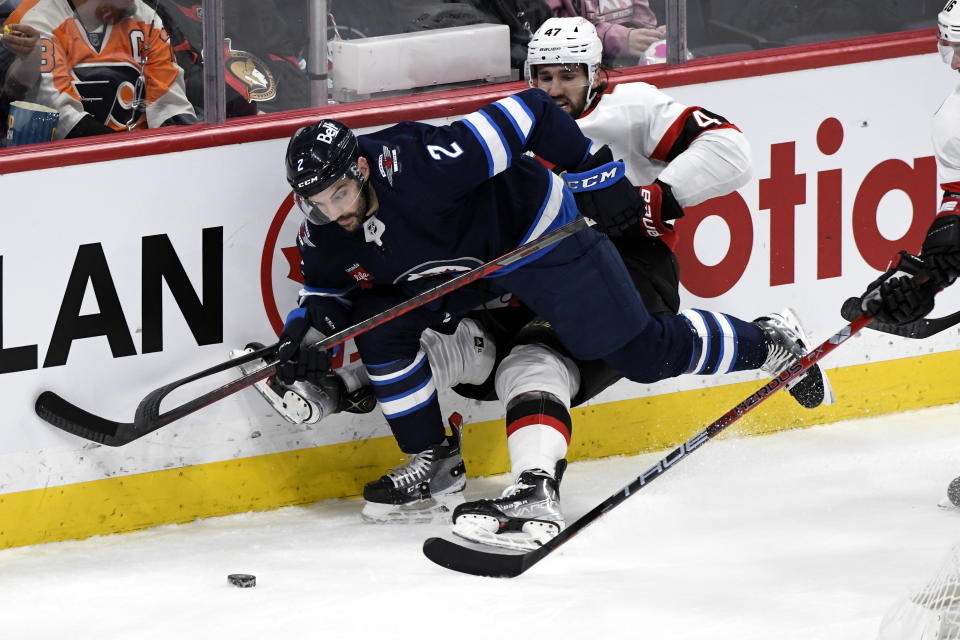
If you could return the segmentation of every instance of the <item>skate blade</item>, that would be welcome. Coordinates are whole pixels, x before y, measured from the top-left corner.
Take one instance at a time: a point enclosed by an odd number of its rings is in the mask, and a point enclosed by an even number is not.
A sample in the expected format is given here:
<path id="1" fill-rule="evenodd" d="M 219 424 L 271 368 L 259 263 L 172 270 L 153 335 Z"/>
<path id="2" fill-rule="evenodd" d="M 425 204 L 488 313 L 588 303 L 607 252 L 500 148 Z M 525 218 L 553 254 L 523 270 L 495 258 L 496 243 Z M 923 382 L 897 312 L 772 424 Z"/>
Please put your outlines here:
<path id="1" fill-rule="evenodd" d="M 461 517 L 451 529 L 453 534 L 471 542 L 483 545 L 519 551 L 532 551 L 539 548 L 559 532 L 555 527 L 550 527 L 548 532 L 545 528 L 527 526 L 534 523 L 528 523 L 524 525 L 524 532 L 515 532 L 494 533 L 482 525 Z"/>
<path id="2" fill-rule="evenodd" d="M 310 403 L 293 390 L 287 389 L 282 397 L 272 388 L 267 380 L 261 380 L 254 383 L 253 387 L 276 413 L 287 422 L 296 425 L 317 423 L 320 418 L 319 413 L 314 410 Z M 237 367 L 244 375 L 248 375 L 264 366 L 266 362 L 261 358 Z M 252 347 L 242 349 L 235 349 L 230 352 L 231 359 L 237 358 L 253 351 Z"/>
<path id="3" fill-rule="evenodd" d="M 407 505 L 397 505 L 366 502 L 360 515 L 363 521 L 370 524 L 450 524 L 453 509 L 464 500 L 462 491 L 451 495 L 439 496 Z"/>
<path id="4" fill-rule="evenodd" d="M 804 343 L 804 348 L 809 351 L 814 345 L 810 344 L 810 340 L 809 335 L 793 308 L 788 307 L 779 314 L 797 330 Z M 821 402 L 818 406 L 827 406 L 835 404 L 836 398 L 828 376 L 821 366 L 820 368 L 824 391 L 824 395 Z M 787 385 L 786 389 L 789 390 L 802 380 L 807 377 L 808 373 Z"/>

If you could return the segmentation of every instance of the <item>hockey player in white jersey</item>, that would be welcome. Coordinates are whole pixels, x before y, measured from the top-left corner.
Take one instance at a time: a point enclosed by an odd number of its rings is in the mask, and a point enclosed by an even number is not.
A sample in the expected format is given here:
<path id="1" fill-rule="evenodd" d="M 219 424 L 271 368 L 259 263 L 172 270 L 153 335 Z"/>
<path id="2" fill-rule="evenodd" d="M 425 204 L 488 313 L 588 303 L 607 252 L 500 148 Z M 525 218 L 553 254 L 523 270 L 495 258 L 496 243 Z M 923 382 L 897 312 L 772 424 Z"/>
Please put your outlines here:
<path id="1" fill-rule="evenodd" d="M 924 317 L 934 309 L 934 296 L 941 289 L 951 285 L 960 274 L 960 149 L 960 85 L 946 99 L 934 116 L 932 131 L 932 139 L 938 170 L 938 178 L 943 194 L 939 210 L 927 232 L 918 257 L 901 251 L 885 273 L 872 282 L 861 297 L 863 309 L 884 323 L 905 324 Z M 960 1 L 950 0 L 938 16 L 938 47 L 943 61 L 954 71 L 960 71 Z M 960 508 L 960 477 L 950 483 L 947 494 L 939 504 L 946 508 Z"/>
<path id="2" fill-rule="evenodd" d="M 883 322 L 905 324 L 926 316 L 934 308 L 934 296 L 939 290 L 952 284 L 960 273 L 960 214 L 957 209 L 960 202 L 960 85 L 946 99 L 934 116 L 932 132 L 932 140 L 938 169 L 938 177 L 943 194 L 939 210 L 927 232 L 918 257 L 902 251 L 887 271 L 871 283 L 861 298 L 864 310 Z M 950 0 L 938 17 L 938 48 L 944 62 L 956 71 L 960 71 L 960 1 Z"/>
<path id="3" fill-rule="evenodd" d="M 655 313 L 677 313 L 679 305 L 679 274 L 672 251 L 676 238 L 671 221 L 682 216 L 684 208 L 733 191 L 747 183 L 751 170 L 750 146 L 742 132 L 724 118 L 701 107 L 682 105 L 651 85 L 639 82 L 620 85 L 607 95 L 600 65 L 602 46 L 593 24 L 582 18 L 553 18 L 544 23 L 528 44 L 527 73 L 531 85 L 543 89 L 578 122 L 581 129 L 598 146 L 606 145 L 610 152 L 596 152 L 597 161 L 623 158 L 628 180 L 619 188 L 578 194 L 575 177 L 568 175 L 567 182 L 574 190 L 581 210 L 612 238 L 648 308 Z M 622 376 L 601 363 L 577 361 L 552 334 L 548 324 L 538 320 L 520 332 L 513 349 L 496 370 L 496 391 L 506 408 L 506 424 L 514 483 L 498 498 L 464 503 L 453 512 L 453 533 L 470 540 L 510 548 L 531 549 L 557 534 L 565 524 L 558 493 L 572 426 L 568 409 L 593 397 Z M 776 346 L 762 368 L 771 373 L 779 372 L 789 360 L 804 352 L 808 341 L 791 311 L 755 320 Z M 829 383 L 818 369 L 790 391 L 807 408 L 834 402 Z M 725 314 L 690 309 L 682 313 L 703 340 L 722 339 Z M 720 349 L 694 365 L 688 373 L 718 373 L 724 371 L 718 358 Z"/>

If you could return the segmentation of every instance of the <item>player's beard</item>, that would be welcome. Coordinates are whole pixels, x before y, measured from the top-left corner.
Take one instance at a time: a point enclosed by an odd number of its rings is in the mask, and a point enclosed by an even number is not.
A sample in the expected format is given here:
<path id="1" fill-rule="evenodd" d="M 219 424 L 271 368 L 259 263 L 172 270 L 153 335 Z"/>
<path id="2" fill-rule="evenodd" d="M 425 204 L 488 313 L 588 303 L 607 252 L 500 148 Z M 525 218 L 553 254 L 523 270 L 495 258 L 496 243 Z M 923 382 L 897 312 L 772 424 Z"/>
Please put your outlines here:
<path id="1" fill-rule="evenodd" d="M 360 229 L 366 217 L 369 207 L 370 198 L 367 189 L 369 186 L 369 181 L 362 189 L 356 200 L 356 208 L 352 211 L 338 217 L 334 222 L 340 226 L 343 230 L 351 233 L 356 232 Z"/>
<path id="2" fill-rule="evenodd" d="M 581 116 L 586 107 L 586 98 L 587 92 L 585 89 L 575 101 L 565 95 L 559 100 L 555 99 L 555 103 L 575 119 Z"/>

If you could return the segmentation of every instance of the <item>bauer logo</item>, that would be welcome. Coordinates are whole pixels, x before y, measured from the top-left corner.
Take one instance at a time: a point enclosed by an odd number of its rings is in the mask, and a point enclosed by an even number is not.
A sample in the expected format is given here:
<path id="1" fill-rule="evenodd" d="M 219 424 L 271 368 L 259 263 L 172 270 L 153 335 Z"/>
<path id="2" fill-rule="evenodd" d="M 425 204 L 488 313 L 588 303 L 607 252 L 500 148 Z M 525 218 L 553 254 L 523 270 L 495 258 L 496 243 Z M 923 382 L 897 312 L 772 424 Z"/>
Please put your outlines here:
<path id="1" fill-rule="evenodd" d="M 304 227 L 303 216 L 294 205 L 293 194 L 289 193 L 275 213 L 265 239 L 261 256 L 260 273 L 261 294 L 265 313 L 275 333 L 279 336 L 283 327 L 283 319 L 289 311 L 298 305 L 299 292 L 304 283 L 300 268 L 300 255 L 297 246 L 297 239 Z M 352 340 L 346 343 L 343 349 L 337 351 L 332 359 L 334 368 L 341 366 L 345 361 L 352 362 L 359 359 L 359 355 Z"/>

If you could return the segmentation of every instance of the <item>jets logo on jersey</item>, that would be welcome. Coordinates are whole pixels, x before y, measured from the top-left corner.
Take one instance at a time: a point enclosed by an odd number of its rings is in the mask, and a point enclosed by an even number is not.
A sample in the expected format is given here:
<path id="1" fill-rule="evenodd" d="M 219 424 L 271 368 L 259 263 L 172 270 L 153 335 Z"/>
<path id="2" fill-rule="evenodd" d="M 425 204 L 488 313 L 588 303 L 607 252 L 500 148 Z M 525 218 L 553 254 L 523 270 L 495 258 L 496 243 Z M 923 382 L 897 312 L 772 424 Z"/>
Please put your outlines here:
<path id="1" fill-rule="evenodd" d="M 394 280 L 394 284 L 406 281 L 412 281 L 446 274 L 459 273 L 469 271 L 481 265 L 482 261 L 476 258 L 468 257 L 443 260 L 431 261 L 423 263 L 414 267 Z"/>
<path id="2" fill-rule="evenodd" d="M 400 172 L 400 165 L 397 158 L 397 149 L 391 149 L 386 146 L 382 146 L 382 152 L 378 158 L 378 167 L 381 174 L 388 182 L 393 187 L 393 176 Z"/>
<path id="3" fill-rule="evenodd" d="M 358 282 L 360 287 L 365 289 L 373 287 L 373 276 L 358 263 L 354 263 L 354 264 L 346 268 L 346 272 Z"/>

